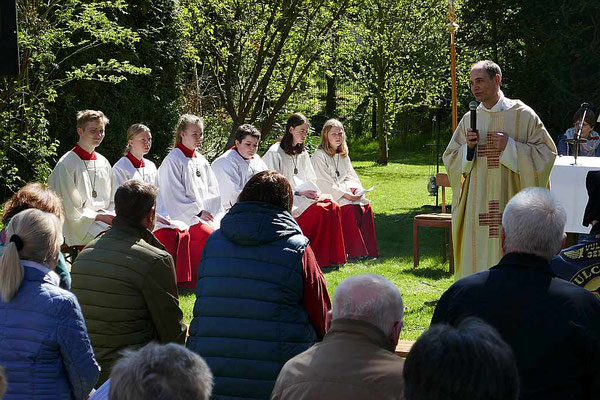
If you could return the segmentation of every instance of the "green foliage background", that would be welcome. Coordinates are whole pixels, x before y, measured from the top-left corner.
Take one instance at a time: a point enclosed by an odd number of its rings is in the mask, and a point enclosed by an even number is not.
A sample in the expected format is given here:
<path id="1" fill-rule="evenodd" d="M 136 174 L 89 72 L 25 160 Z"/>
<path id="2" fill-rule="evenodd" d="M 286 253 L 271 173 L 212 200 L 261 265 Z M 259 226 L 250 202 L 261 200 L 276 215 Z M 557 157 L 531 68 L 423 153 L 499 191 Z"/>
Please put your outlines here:
<path id="1" fill-rule="evenodd" d="M 21 71 L 18 77 L 0 77 L 0 198 L 5 198 L 29 180 L 45 180 L 58 158 L 76 142 L 75 113 L 82 109 L 102 109 L 110 119 L 106 138 L 99 150 L 115 163 L 125 144 L 125 131 L 130 124 L 141 122 L 151 127 L 155 141 L 150 157 L 158 161 L 167 153 L 176 119 L 185 111 L 206 117 L 206 138 L 203 149 L 211 159 L 225 148 L 233 128 L 242 122 L 256 123 L 268 138 L 261 146 L 265 149 L 281 132 L 287 116 L 296 110 L 307 114 L 317 135 L 326 118 L 337 117 L 345 122 L 349 136 L 374 140 L 376 127 L 381 138 L 391 138 L 409 151 L 431 140 L 433 130 L 439 129 L 444 144 L 450 136 L 450 84 L 447 1 L 438 0 L 57 0 L 19 0 L 18 12 Z M 530 2 L 525 0 L 457 0 L 457 55 L 459 115 L 466 111 L 469 100 L 468 75 L 470 63 L 486 57 L 495 60 L 504 68 L 503 89 L 509 97 L 522 99 L 538 113 L 554 137 L 564 132 L 581 101 L 600 102 L 600 2 L 592 0 Z M 387 145 L 379 139 L 378 159 Z"/>

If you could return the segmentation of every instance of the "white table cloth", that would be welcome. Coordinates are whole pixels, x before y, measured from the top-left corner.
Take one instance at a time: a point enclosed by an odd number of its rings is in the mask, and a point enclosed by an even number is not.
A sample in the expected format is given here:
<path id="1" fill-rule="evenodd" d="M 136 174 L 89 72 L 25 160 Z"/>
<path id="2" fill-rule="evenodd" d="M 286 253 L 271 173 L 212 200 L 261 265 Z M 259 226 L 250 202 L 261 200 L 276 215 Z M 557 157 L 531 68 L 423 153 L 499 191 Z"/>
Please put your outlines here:
<path id="1" fill-rule="evenodd" d="M 577 161 L 577 165 L 571 165 L 574 161 L 574 157 L 570 156 L 558 156 L 555 161 L 553 169 L 550 177 L 551 191 L 567 212 L 566 232 L 577 233 L 589 233 L 591 226 L 586 227 L 582 225 L 583 216 L 588 199 L 586 184 L 585 184 L 588 171 L 600 170 L 600 157 L 578 157 Z"/>

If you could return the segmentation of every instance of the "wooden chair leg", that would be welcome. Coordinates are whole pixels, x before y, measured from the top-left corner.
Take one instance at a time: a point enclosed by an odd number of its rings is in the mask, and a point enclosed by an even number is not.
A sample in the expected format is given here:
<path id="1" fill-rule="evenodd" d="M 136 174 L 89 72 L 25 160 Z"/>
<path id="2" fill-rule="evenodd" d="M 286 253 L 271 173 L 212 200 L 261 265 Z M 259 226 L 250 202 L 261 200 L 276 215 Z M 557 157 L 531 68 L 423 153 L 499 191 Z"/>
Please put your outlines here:
<path id="1" fill-rule="evenodd" d="M 444 228 L 441 229 L 442 233 L 442 261 L 444 264 L 447 260 L 447 256 L 446 237 L 446 229 Z"/>
<path id="2" fill-rule="evenodd" d="M 418 266 L 419 262 L 418 241 L 418 225 L 414 221 L 413 226 L 413 264 L 415 269 Z"/>
<path id="3" fill-rule="evenodd" d="M 453 247 L 452 235 L 452 231 L 450 228 L 450 236 L 449 245 L 450 243 L 449 252 L 450 256 L 449 265 L 449 272 L 452 274 L 454 274 L 454 266 Z"/>

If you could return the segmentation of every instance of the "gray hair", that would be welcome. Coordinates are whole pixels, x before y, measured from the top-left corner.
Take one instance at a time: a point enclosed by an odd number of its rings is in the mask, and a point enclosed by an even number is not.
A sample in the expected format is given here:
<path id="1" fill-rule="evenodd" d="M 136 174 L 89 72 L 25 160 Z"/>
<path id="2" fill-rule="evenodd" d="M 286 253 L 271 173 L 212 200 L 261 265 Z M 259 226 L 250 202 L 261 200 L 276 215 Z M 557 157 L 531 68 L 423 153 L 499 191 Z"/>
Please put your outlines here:
<path id="1" fill-rule="evenodd" d="M 387 335 L 391 334 L 395 324 L 403 320 L 403 301 L 397 288 L 389 281 L 382 276 L 373 274 L 363 274 L 350 277 L 341 282 L 335 291 L 333 304 L 332 319 L 345 318 L 362 320 L 370 323 L 378 327 Z"/>
<path id="2" fill-rule="evenodd" d="M 172 343 L 162 345 L 151 343 L 137 351 L 125 350 L 123 356 L 113 367 L 110 376 L 111 383 L 110 385 L 109 400 L 143 400 L 147 399 L 166 400 L 186 400 L 191 399 L 208 400 L 212 392 L 213 382 L 213 376 L 205 361 L 198 355 L 182 346 Z"/>
<path id="3" fill-rule="evenodd" d="M 500 66 L 494 62 L 489 60 L 482 60 L 472 65 L 471 70 L 476 69 L 484 69 L 488 75 L 490 79 L 493 79 L 498 74 L 501 78 L 502 76 L 502 72 Z"/>
<path id="4" fill-rule="evenodd" d="M 558 203 L 553 195 L 547 189 L 536 187 L 529 187 L 516 194 L 507 204 L 502 217 L 502 223 L 505 236 L 504 243 L 504 253 L 521 252 L 534 254 L 549 260 L 560 250 L 564 234 L 566 219 L 566 213 L 563 207 Z"/>

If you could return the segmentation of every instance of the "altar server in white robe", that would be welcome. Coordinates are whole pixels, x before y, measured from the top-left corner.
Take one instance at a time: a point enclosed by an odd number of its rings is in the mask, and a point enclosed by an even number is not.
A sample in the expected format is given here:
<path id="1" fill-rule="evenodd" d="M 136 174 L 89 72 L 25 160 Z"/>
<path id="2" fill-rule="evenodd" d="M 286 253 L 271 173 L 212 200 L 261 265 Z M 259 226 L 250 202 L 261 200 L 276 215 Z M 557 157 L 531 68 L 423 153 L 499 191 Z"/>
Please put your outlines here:
<path id="1" fill-rule="evenodd" d="M 197 149 L 202 140 L 204 127 L 202 118 L 189 114 L 184 114 L 179 120 L 174 136 L 174 147 L 165 158 L 158 170 L 159 174 L 159 195 L 165 213 L 173 220 L 180 221 L 189 226 L 191 271 L 177 271 L 178 280 L 184 287 L 195 288 L 202 250 L 210 234 L 217 228 L 224 212 L 221 203 L 219 188 L 216 178 L 207 160 Z"/>
<path id="2" fill-rule="evenodd" d="M 348 152 L 345 131 L 342 123 L 336 119 L 329 119 L 323 126 L 321 136 L 321 142 L 318 148 L 312 156 L 312 162 L 317 178 L 317 185 L 322 193 L 331 195 L 333 199 L 341 206 L 341 218 L 345 247 L 348 257 L 352 259 L 366 257 L 375 258 L 379 256 L 377 241 L 375 234 L 373 212 L 369 201 L 365 198 L 362 184 L 352 165 Z"/>
<path id="3" fill-rule="evenodd" d="M 320 267 L 338 266 L 346 262 L 346 256 L 340 218 L 341 214 L 339 205 L 328 196 L 322 196 L 316 184 L 317 178 L 308 153 L 305 149 L 304 144 L 310 124 L 306 117 L 298 112 L 289 117 L 284 134 L 280 142 L 273 144 L 265 154 L 263 160 L 269 168 L 278 172 L 286 177 L 294 190 L 294 201 L 292 213 L 302 230 L 304 235 L 308 237 L 318 263 Z"/>
<path id="4" fill-rule="evenodd" d="M 221 201 L 225 211 L 229 210 L 237 201 L 238 197 L 248 180 L 257 173 L 269 169 L 257 153 L 256 155 L 261 135 L 257 128 L 249 124 L 243 124 L 237 128 L 235 135 L 235 145 L 214 161 L 211 166 L 218 180 L 221 197 Z"/>
<path id="5" fill-rule="evenodd" d="M 127 144 L 123 157 L 112 167 L 117 187 L 129 180 L 140 180 L 158 187 L 158 171 L 154 163 L 143 157 L 150 152 L 152 144 L 152 135 L 150 129 L 142 124 L 132 124 L 127 131 Z M 181 279 L 185 282 L 191 281 L 190 240 L 189 231 L 185 225 L 178 225 L 166 215 L 159 196 L 157 203 L 156 225 L 153 233 L 173 258 L 177 271 L 185 271 L 185 277 Z"/>
<path id="6" fill-rule="evenodd" d="M 114 208 L 113 199 L 115 190 L 111 165 L 105 157 L 95 151 L 105 137 L 105 126 L 110 122 L 102 111 L 90 110 L 85 110 L 77 113 L 77 132 L 80 139 L 73 149 L 62 156 L 49 177 L 49 187 L 62 197 L 65 214 L 63 229 L 66 244 L 70 246 L 83 247 L 98 235 L 109 228 L 114 217 Z"/>
<path id="7" fill-rule="evenodd" d="M 143 157 L 150 151 L 152 144 L 152 135 L 150 129 L 146 126 L 142 124 L 132 124 L 127 131 L 127 143 L 124 154 L 113 166 L 113 171 L 117 187 L 124 183 L 125 181 L 134 179 L 143 181 L 158 187 L 158 171 L 154 163 Z"/>

